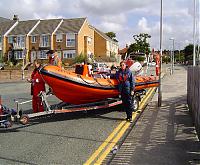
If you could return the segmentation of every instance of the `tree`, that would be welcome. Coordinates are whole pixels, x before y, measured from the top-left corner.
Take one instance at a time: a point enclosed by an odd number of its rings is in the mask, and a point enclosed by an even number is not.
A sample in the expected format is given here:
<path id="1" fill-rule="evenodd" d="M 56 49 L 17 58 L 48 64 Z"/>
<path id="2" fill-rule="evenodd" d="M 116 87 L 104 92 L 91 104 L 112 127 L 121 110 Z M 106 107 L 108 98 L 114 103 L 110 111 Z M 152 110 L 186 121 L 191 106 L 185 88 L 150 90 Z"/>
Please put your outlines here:
<path id="1" fill-rule="evenodd" d="M 184 48 L 184 53 L 185 61 L 189 61 L 193 59 L 193 44 L 190 44 Z"/>
<path id="2" fill-rule="evenodd" d="M 146 53 L 146 54 L 150 53 L 150 45 L 147 41 L 148 38 L 152 38 L 151 37 L 149 34 L 143 33 L 138 34 L 140 35 L 133 35 L 133 39 L 134 37 L 135 42 L 130 45 L 128 49 L 128 54 L 130 54 L 132 52 L 137 52 Z"/>
<path id="3" fill-rule="evenodd" d="M 118 40 L 116 38 L 116 33 L 112 32 L 108 32 L 104 34 L 106 34 L 106 35 L 116 42 L 118 42 Z"/>

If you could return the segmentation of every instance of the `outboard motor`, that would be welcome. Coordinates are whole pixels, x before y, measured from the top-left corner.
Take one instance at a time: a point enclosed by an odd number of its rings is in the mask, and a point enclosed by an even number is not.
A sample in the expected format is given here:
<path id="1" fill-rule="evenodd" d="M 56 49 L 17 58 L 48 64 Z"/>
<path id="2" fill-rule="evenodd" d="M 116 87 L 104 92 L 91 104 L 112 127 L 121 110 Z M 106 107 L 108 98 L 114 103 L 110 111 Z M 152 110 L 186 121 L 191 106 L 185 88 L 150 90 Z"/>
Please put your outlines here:
<path id="1" fill-rule="evenodd" d="M 134 73 L 134 75 L 138 76 L 136 75 L 142 75 L 143 73 L 142 65 L 138 62 L 136 62 L 132 64 L 129 69 Z"/>

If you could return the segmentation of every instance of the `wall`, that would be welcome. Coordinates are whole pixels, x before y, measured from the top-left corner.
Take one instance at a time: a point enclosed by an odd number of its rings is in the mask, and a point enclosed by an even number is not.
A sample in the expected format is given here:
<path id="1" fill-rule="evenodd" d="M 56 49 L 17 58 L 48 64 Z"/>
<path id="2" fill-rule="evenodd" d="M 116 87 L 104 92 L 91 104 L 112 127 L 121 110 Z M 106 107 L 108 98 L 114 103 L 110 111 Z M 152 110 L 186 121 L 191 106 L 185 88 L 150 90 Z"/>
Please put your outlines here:
<path id="1" fill-rule="evenodd" d="M 22 80 L 22 71 L 20 70 L 0 70 L 0 82 L 3 82 L 16 81 Z M 26 80 L 28 78 L 30 78 L 32 71 L 33 70 L 26 70 L 24 71 L 25 79 Z"/>
<path id="2" fill-rule="evenodd" d="M 187 86 L 187 102 L 188 106 L 193 118 L 193 123 L 194 121 L 195 126 L 198 136 L 199 140 L 200 138 L 200 100 L 200 69 L 197 65 L 197 67 L 192 67 L 192 66 L 188 68 Z"/>
<path id="3" fill-rule="evenodd" d="M 78 40 L 77 51 L 78 55 L 82 53 L 85 54 L 87 53 L 85 52 L 89 52 L 89 51 L 94 54 L 94 31 L 93 29 L 89 27 L 89 25 L 87 21 L 86 20 L 82 27 L 79 33 L 78 34 Z M 87 36 L 92 38 L 92 42 L 91 44 L 87 44 L 87 49 L 85 46 L 85 40 Z"/>
<path id="4" fill-rule="evenodd" d="M 96 32 L 95 33 L 95 52 L 94 53 L 96 57 L 100 57 L 98 56 L 102 57 L 106 57 L 106 40 L 100 35 Z"/>

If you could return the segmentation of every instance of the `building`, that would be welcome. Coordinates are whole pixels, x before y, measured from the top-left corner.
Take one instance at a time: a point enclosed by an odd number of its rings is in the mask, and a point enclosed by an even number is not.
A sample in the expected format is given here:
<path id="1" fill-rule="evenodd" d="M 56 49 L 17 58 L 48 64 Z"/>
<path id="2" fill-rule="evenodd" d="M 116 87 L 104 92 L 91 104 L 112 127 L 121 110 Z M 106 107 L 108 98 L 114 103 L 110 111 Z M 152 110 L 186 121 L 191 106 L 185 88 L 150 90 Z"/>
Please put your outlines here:
<path id="1" fill-rule="evenodd" d="M 0 59 L 2 59 L 4 55 L 4 54 L 6 51 L 4 49 L 5 46 L 4 46 L 7 42 L 6 37 L 5 37 L 7 33 L 8 33 L 11 28 L 12 30 L 12 28 L 16 23 L 16 21 L 13 21 L 0 17 Z"/>
<path id="2" fill-rule="evenodd" d="M 122 59 L 126 59 L 128 55 L 128 45 L 126 43 L 126 47 L 122 49 L 121 48 L 118 52 L 122 57 Z"/>
<path id="3" fill-rule="evenodd" d="M 118 42 L 117 42 L 113 40 L 104 33 L 96 28 L 94 27 L 90 27 L 94 29 L 94 37 L 95 43 L 94 48 L 95 46 L 95 50 L 94 52 L 96 57 L 99 58 L 97 57 L 104 59 L 111 57 L 119 58 L 118 57 Z"/>
<path id="4" fill-rule="evenodd" d="M 95 28 L 91 26 L 88 22 L 87 18 L 61 19 L 34 20 L 20 21 L 16 15 L 13 20 L 9 20 L 5 21 L 0 24 L 0 48 L 2 56 L 4 56 L 4 59 L 10 60 L 14 57 L 17 61 L 18 60 L 25 58 L 27 62 L 32 62 L 36 59 L 46 60 L 47 58 L 46 52 L 50 49 L 57 51 L 61 59 L 66 62 L 71 62 L 77 56 L 81 54 L 87 55 L 88 57 L 99 56 L 103 58 L 107 56 L 109 57 L 113 54 L 117 54 L 118 47 L 118 43 L 113 41 L 102 32 Z"/>

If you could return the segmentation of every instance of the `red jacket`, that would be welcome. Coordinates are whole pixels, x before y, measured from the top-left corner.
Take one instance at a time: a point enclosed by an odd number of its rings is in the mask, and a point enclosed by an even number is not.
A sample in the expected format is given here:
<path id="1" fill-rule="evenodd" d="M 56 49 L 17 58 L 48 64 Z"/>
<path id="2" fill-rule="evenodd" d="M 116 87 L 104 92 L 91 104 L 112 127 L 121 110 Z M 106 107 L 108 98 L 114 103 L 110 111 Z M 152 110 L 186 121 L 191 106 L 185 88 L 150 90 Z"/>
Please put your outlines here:
<path id="1" fill-rule="evenodd" d="M 31 95 L 35 96 L 39 96 L 37 95 L 41 92 L 39 91 L 45 91 L 45 83 L 40 74 L 39 73 L 38 69 L 34 69 L 33 73 L 32 71 L 31 80 Z"/>

